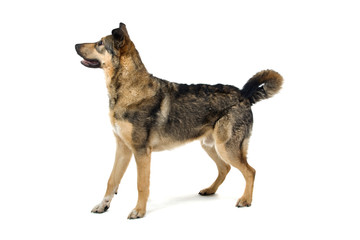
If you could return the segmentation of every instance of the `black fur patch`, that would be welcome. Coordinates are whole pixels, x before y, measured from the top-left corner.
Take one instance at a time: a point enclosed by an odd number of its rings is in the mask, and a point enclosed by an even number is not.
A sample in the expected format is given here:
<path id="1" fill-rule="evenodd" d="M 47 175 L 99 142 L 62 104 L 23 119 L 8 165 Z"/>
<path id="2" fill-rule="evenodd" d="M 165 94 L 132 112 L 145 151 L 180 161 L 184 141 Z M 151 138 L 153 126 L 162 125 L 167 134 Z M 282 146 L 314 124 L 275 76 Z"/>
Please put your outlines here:
<path id="1" fill-rule="evenodd" d="M 120 28 L 117 28 L 112 30 L 112 34 L 114 41 L 114 47 L 118 49 L 120 49 L 122 46 L 124 42 L 125 36 L 124 38 L 124 34 Z"/>
<path id="2" fill-rule="evenodd" d="M 115 55 L 113 43 L 112 41 L 105 41 L 104 44 L 104 46 L 107 52 L 108 51 L 111 55 Z"/>

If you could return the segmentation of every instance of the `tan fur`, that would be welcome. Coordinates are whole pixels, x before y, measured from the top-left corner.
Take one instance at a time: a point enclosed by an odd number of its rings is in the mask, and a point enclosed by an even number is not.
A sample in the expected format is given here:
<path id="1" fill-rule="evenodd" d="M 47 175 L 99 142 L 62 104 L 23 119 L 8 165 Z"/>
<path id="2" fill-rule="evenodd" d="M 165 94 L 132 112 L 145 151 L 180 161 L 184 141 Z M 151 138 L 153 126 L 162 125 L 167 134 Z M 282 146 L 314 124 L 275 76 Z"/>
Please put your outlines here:
<path id="1" fill-rule="evenodd" d="M 122 140 L 125 144 L 127 146 L 131 149 L 133 150 L 132 147 L 133 146 L 132 139 L 133 126 L 130 122 L 114 120 L 114 126 L 113 124 L 114 131 L 116 136 Z"/>

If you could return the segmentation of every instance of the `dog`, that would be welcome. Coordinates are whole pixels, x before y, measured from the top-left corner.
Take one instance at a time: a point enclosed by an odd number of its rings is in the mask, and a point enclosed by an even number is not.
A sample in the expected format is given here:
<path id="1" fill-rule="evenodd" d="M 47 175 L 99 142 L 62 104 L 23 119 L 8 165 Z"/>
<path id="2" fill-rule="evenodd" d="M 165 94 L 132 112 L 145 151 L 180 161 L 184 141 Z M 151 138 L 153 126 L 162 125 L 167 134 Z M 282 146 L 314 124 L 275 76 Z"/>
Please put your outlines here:
<path id="1" fill-rule="evenodd" d="M 232 166 L 240 170 L 246 181 L 245 192 L 235 205 L 238 207 L 249 207 L 252 201 L 255 173 L 255 169 L 250 166 L 247 161 L 247 153 L 249 138 L 251 134 L 253 121 L 251 106 L 257 102 L 271 97 L 279 91 L 283 82 L 282 75 L 272 70 L 265 70 L 257 73 L 240 89 L 230 85 L 180 84 L 160 79 L 148 73 L 133 42 L 130 38 L 125 24 L 120 23 L 119 28 L 113 29 L 111 34 L 94 43 L 84 43 L 75 45 L 76 52 L 84 59 L 80 62 L 86 67 L 103 69 L 105 76 L 109 99 L 109 115 L 116 141 L 116 146 L 115 162 L 107 184 L 107 189 L 103 200 L 92 209 L 92 213 L 102 213 L 108 210 L 133 154 L 137 165 L 137 176 L 138 200 L 136 206 L 129 214 L 128 219 L 142 218 L 146 213 L 146 207 L 149 194 L 151 152 L 170 149 L 195 140 L 200 140 L 202 147 L 215 163 L 218 169 L 218 176 L 210 187 L 201 190 L 199 194 L 204 196 L 214 194 L 222 183 Z"/>

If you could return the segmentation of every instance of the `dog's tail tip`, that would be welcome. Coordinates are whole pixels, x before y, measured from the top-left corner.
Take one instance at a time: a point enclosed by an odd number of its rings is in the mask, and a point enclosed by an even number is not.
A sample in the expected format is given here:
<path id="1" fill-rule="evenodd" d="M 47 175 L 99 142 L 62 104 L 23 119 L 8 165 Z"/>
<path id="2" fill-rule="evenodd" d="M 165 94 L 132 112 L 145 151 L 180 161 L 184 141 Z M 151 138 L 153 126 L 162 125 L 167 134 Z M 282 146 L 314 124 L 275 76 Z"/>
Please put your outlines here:
<path id="1" fill-rule="evenodd" d="M 283 79 L 280 74 L 273 70 L 264 70 L 257 73 L 251 78 L 250 78 L 241 91 L 242 96 L 250 100 L 251 103 L 253 104 L 261 100 L 269 98 L 279 92 L 283 83 Z"/>

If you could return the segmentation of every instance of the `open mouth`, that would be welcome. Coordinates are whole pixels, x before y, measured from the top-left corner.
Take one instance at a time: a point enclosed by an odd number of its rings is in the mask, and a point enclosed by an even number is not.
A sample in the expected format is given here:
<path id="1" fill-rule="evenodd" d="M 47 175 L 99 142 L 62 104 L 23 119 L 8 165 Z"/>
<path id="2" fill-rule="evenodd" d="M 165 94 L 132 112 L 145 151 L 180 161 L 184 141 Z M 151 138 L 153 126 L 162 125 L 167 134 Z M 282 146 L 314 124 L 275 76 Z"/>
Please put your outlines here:
<path id="1" fill-rule="evenodd" d="M 100 66 L 100 62 L 98 60 L 92 59 L 85 59 L 85 58 L 80 62 L 85 66 L 91 68 L 99 68 Z"/>
<path id="2" fill-rule="evenodd" d="M 85 58 L 80 62 L 85 66 L 91 68 L 99 68 L 100 66 L 100 62 L 98 60 L 92 59 L 85 59 Z"/>

